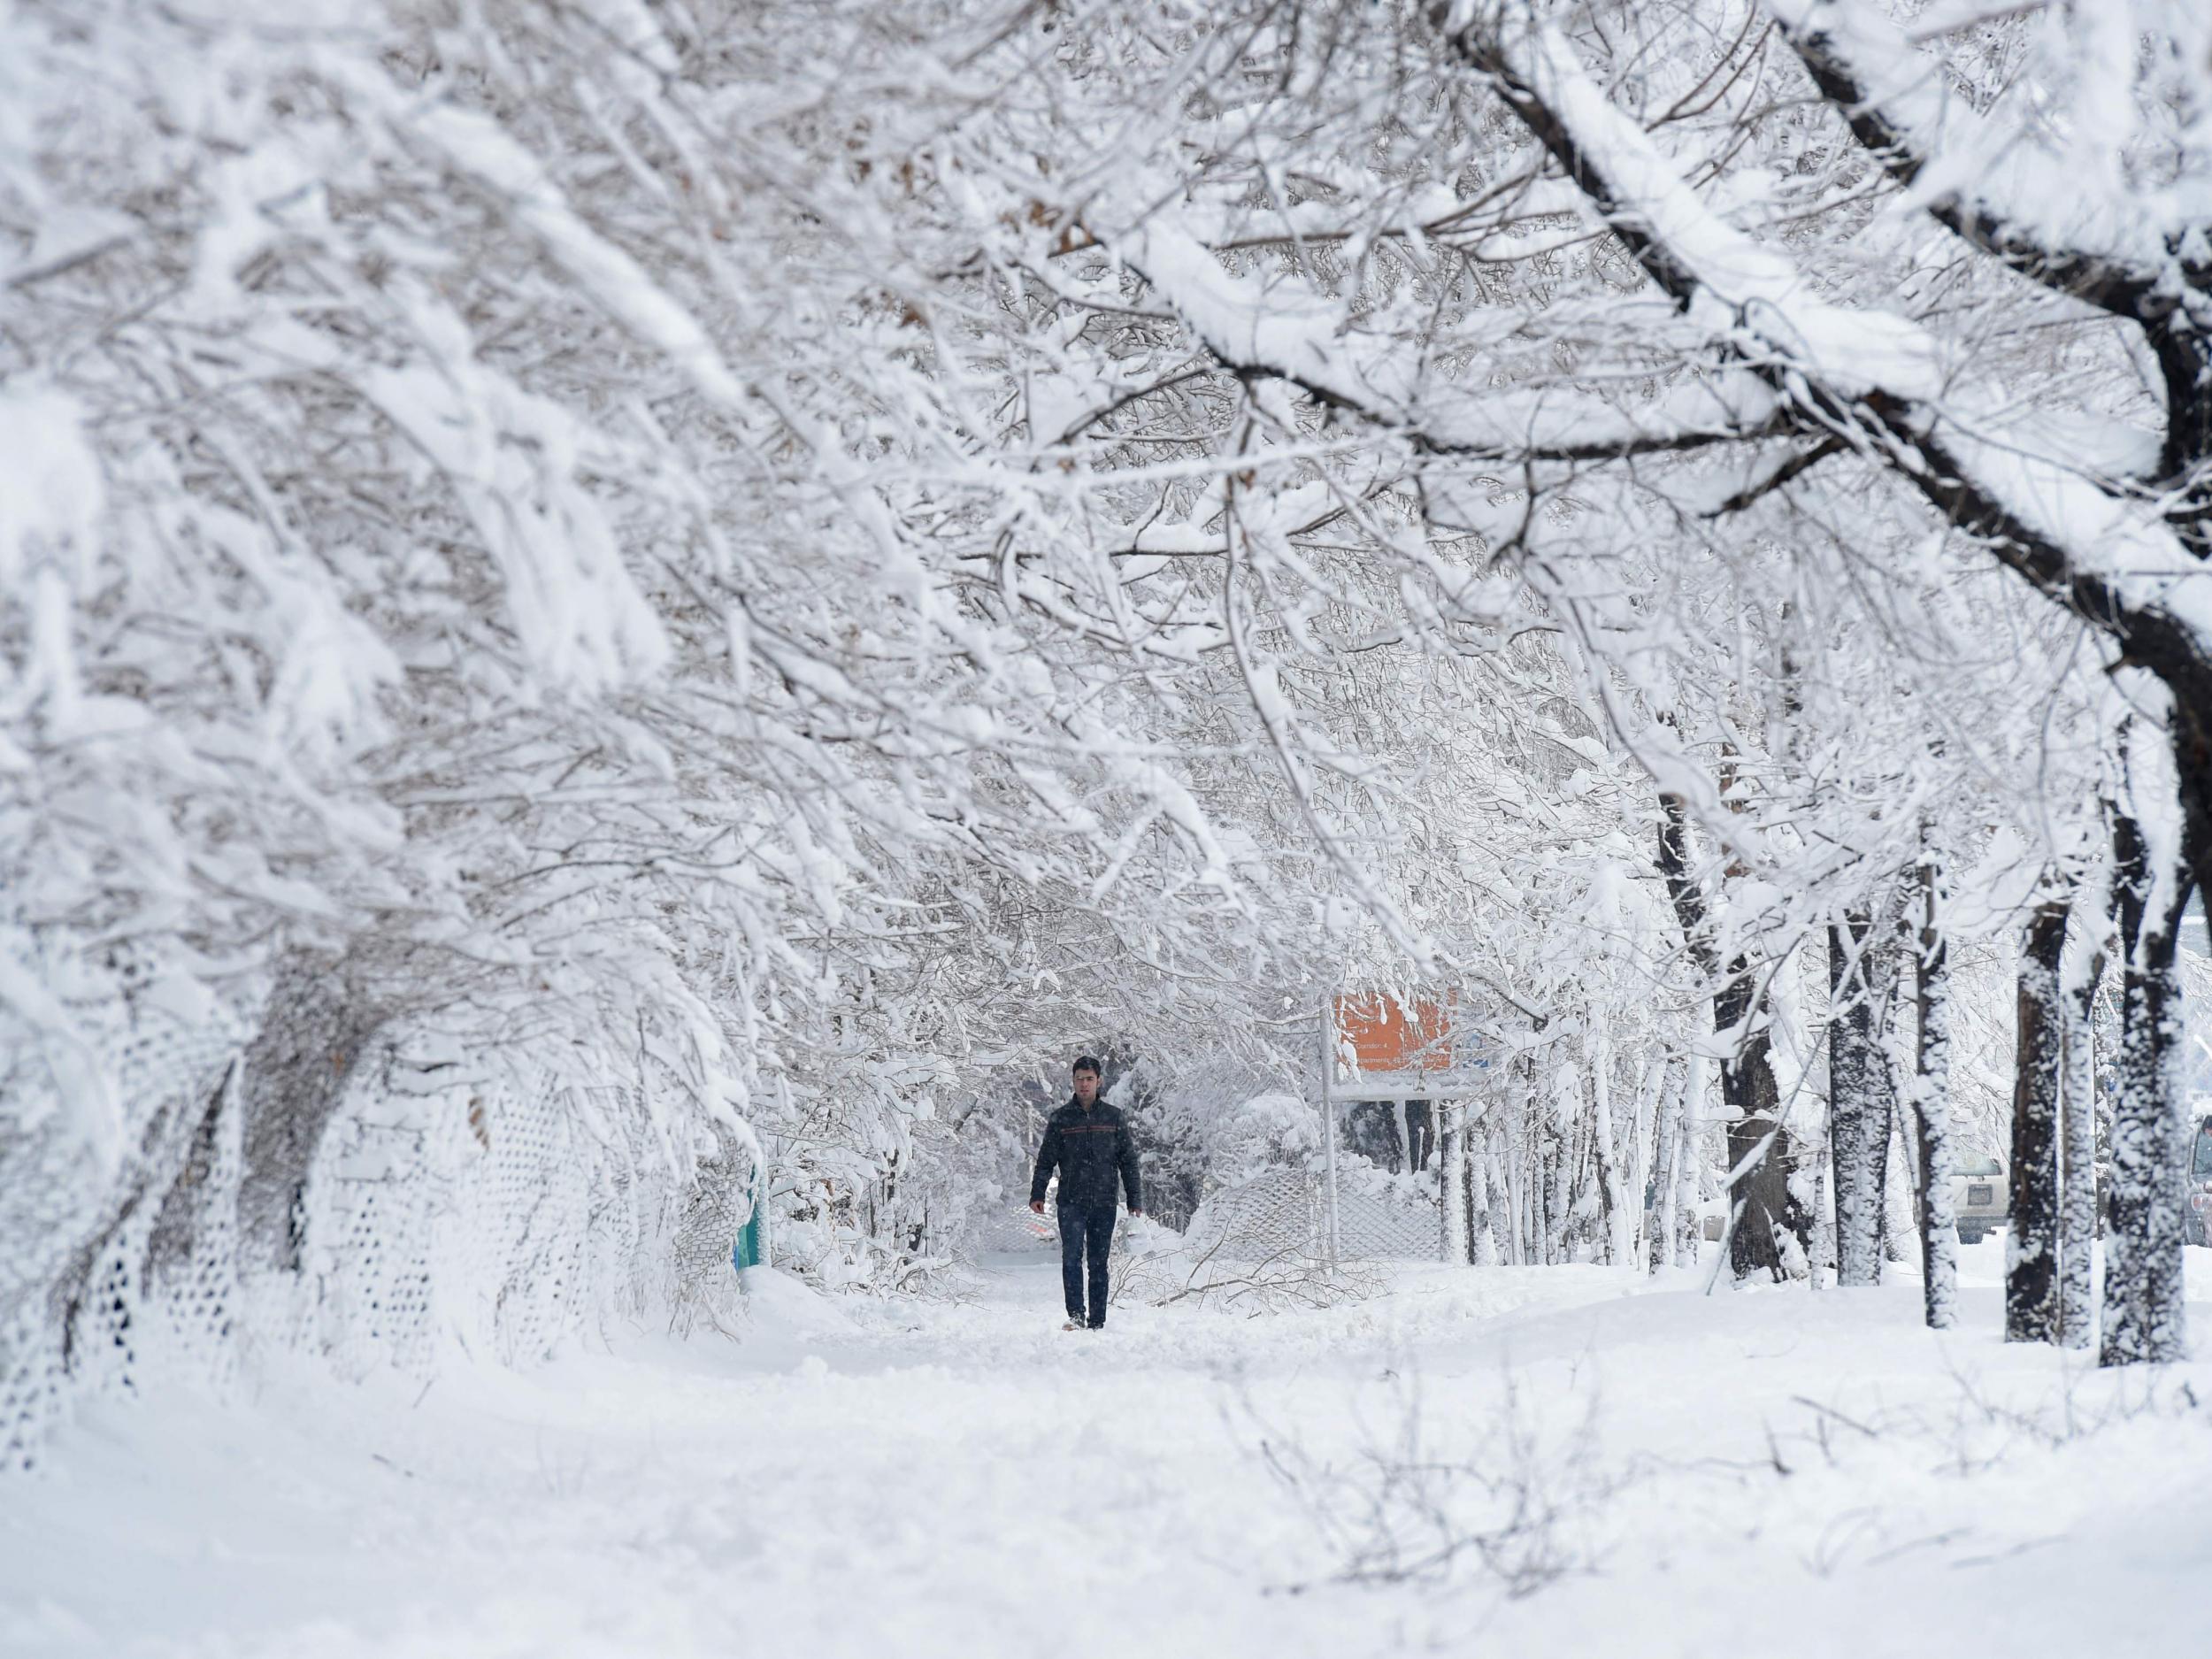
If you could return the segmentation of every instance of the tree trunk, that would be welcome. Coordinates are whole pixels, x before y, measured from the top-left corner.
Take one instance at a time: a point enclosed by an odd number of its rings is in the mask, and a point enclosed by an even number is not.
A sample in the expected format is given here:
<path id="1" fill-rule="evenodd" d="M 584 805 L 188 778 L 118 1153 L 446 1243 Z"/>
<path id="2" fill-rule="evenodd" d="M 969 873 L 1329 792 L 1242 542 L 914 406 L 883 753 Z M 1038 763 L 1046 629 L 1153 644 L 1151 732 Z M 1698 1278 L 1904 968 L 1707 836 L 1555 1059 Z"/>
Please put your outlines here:
<path id="1" fill-rule="evenodd" d="M 1550 1251 L 1550 1207 L 1555 1164 L 1548 1139 L 1540 1137 L 1532 1143 L 1525 1155 L 1525 1184 L 1528 1231 L 1525 1256 L 1531 1265 L 1553 1265 Z"/>
<path id="2" fill-rule="evenodd" d="M 1657 1212 L 1647 1246 L 1648 1270 L 1655 1273 L 1669 1263 L 1677 1248 L 1678 1207 L 1679 1201 L 1679 1170 L 1687 1152 L 1680 1133 L 1681 1094 L 1685 1080 L 1685 1064 L 1678 1057 L 1665 1061 L 1658 1103 L 1654 1172 L 1656 1184 Z"/>
<path id="3" fill-rule="evenodd" d="M 2141 804 L 2152 767 L 2138 764 L 2152 741 L 2138 732 L 2130 743 L 2131 787 L 2136 797 L 2116 818 L 2114 836 L 2117 906 L 2124 955 L 2118 1074 L 2112 1126 L 2112 1171 L 2100 1361 L 2104 1365 L 2178 1360 L 2185 1356 L 2185 1314 L 2181 1294 L 2183 1177 L 2181 1164 L 2181 991 L 2176 969 L 2178 926 L 2190 893 L 2168 798 L 2146 813 Z M 2161 794 L 2171 788 L 2171 779 L 2160 776 Z"/>
<path id="4" fill-rule="evenodd" d="M 2015 1084 L 2012 1125 L 2008 1218 L 2006 1232 L 2006 1340 L 2055 1342 L 2058 1333 L 2058 1260 L 2059 1124 L 2062 1018 L 2058 983 L 2069 909 L 2065 899 L 2047 899 L 2038 905 L 2026 928 L 2017 977 Z"/>
<path id="5" fill-rule="evenodd" d="M 1530 1245 L 1532 1233 L 1529 1224 L 1528 1168 L 1525 1149 L 1517 1152 L 1509 1145 L 1506 1155 L 1508 1260 L 1514 1266 L 1529 1264 L 1533 1258 Z"/>
<path id="6" fill-rule="evenodd" d="M 1511 1246 L 1503 1243 L 1509 1226 L 1507 1174 L 1499 1148 L 1504 1144 L 1504 1132 L 1494 1125 L 1476 1156 L 1476 1179 L 1481 1183 L 1476 1199 L 1476 1266 L 1488 1269 L 1511 1257 Z"/>
<path id="7" fill-rule="evenodd" d="M 1532 1254 L 1538 1265 L 1557 1265 L 1563 1218 L 1564 1195 L 1562 1177 L 1562 1158 L 1556 1137 L 1548 1133 L 1540 1139 L 1536 1148 L 1537 1165 L 1532 1175 L 1532 1225 L 1536 1229 Z"/>
<path id="8" fill-rule="evenodd" d="M 1677 1266 L 1694 1269 L 1700 1262 L 1702 1239 L 1701 1169 L 1703 1133 L 1702 1111 L 1705 1086 L 1703 1057 L 1694 1055 L 1686 1062 L 1680 1101 L 1681 1119 L 1678 1140 L 1675 1252 Z"/>
<path id="9" fill-rule="evenodd" d="M 1899 1074 L 1893 1048 L 1901 996 L 1902 955 L 1896 935 L 1902 908 L 1899 894 L 1890 889 L 1885 895 L 1881 916 L 1862 960 L 1861 972 L 1870 1000 L 1871 1043 L 1867 1074 L 1869 1088 L 1866 1130 L 1870 1161 L 1866 1174 L 1874 1198 L 1877 1279 L 1883 1261 L 1903 1261 L 1899 1245 L 1904 1233 L 1892 1225 L 1892 1147 L 1902 1133 L 1899 1122 Z"/>
<path id="10" fill-rule="evenodd" d="M 1778 1084 L 1771 1065 L 1770 1034 L 1762 1023 L 1754 1030 L 1756 980 L 1739 964 L 1739 972 L 1716 1000 L 1716 1029 L 1735 1035 L 1734 1051 L 1722 1064 L 1723 1103 L 1731 1110 L 1727 1135 L 1731 1173 L 1729 1194 L 1733 1222 L 1730 1247 L 1732 1270 L 1741 1278 L 1763 1271 L 1777 1281 L 1786 1276 L 1780 1239 L 1794 1215 L 1786 1184 L 1792 1151 L 1784 1128 Z"/>
<path id="11" fill-rule="evenodd" d="M 309 1179 L 326 1131 L 342 1102 L 346 1087 L 385 1018 L 366 993 L 355 989 L 348 964 L 299 955 L 279 964 L 271 994 L 241 1068 L 243 1173 L 237 1199 L 241 1258 L 253 1267 L 298 1272 L 302 1270 Z"/>
<path id="12" fill-rule="evenodd" d="M 1552 1262 L 1548 1250 L 1548 1200 L 1551 1172 L 1549 1138 L 1540 1131 L 1532 1131 L 1523 1151 L 1523 1189 L 1526 1233 L 1524 1247 L 1524 1259 L 1530 1265 L 1549 1265 Z"/>
<path id="13" fill-rule="evenodd" d="M 1591 1045 L 1591 1071 L 1596 1177 L 1601 1198 L 1601 1229 L 1605 1240 L 1608 1264 L 1623 1266 L 1632 1262 L 1632 1231 L 1628 1206 L 1632 1201 L 1620 1166 L 1612 1120 L 1610 1043 L 1601 1035 Z"/>
<path id="14" fill-rule="evenodd" d="M 1921 1188 L 1916 1141 L 1909 1115 L 1901 1110 L 1893 1118 L 1896 1153 L 1892 1179 L 1893 1197 L 1888 1225 L 1886 1260 L 1904 1263 L 1913 1259 L 1905 1240 L 1919 1243 L 1916 1205 Z"/>
<path id="15" fill-rule="evenodd" d="M 1504 1170 L 1506 1183 L 1506 1240 L 1508 1263 L 1516 1266 L 1526 1264 L 1532 1259 L 1527 1242 L 1530 1238 L 1527 1157 L 1525 1150 L 1518 1151 L 1509 1142 L 1504 1152 Z"/>
<path id="16" fill-rule="evenodd" d="M 2060 994 L 2062 1023 L 2061 1112 L 2060 1341 L 2070 1348 L 2092 1347 L 2094 1326 L 2092 1272 L 2097 1216 L 2095 1063 L 2093 1010 L 2105 965 L 2104 941 L 2109 926 L 2109 874 L 2085 884 L 2076 894 L 2062 962 Z"/>
<path id="17" fill-rule="evenodd" d="M 1664 1062 L 1647 1057 L 1637 1079 L 1634 1116 L 1629 1143 L 1631 1152 L 1625 1179 L 1630 1224 L 1628 1263 L 1647 1263 L 1651 1253 L 1653 1208 L 1648 1201 L 1653 1184 L 1654 1144 L 1665 1078 Z"/>
<path id="18" fill-rule="evenodd" d="M 1879 1041 L 1880 1022 L 1870 971 L 1873 951 L 1871 919 L 1860 913 L 1829 929 L 1829 970 L 1832 1010 L 1829 1023 L 1831 1148 L 1834 1176 L 1838 1284 L 1847 1288 L 1878 1283 L 1889 1132 L 1888 1071 Z"/>
<path id="19" fill-rule="evenodd" d="M 1916 1063 L 1913 1095 L 1925 1321 L 1930 1329 L 1951 1329 L 1956 1323 L 1956 1229 L 1951 1183 L 1953 1164 L 1949 1141 L 1950 990 L 1946 941 L 1939 924 L 1938 871 L 1932 856 L 1924 856 L 1920 867 L 1922 906 L 1916 975 L 1917 1012 Z"/>
<path id="20" fill-rule="evenodd" d="M 1825 1264 L 1834 1257 L 1834 1229 L 1828 1224 L 1834 1211 L 1828 1194 L 1830 1157 L 1826 1159 L 1816 1158 L 1815 1164 L 1813 1209 L 1814 1225 L 1811 1243 L 1808 1251 L 1808 1280 L 1809 1288 L 1816 1292 L 1825 1288 Z"/>
<path id="21" fill-rule="evenodd" d="M 1902 1266 L 1912 1261 L 1912 1248 L 1917 1242 L 1913 1205 L 1917 1179 L 1909 1128 L 1904 1114 L 1898 1109 L 1895 1067 L 1890 1069 L 1889 1148 L 1892 1155 L 1886 1167 L 1881 1245 L 1883 1261 Z"/>
<path id="22" fill-rule="evenodd" d="M 1787 1225 L 1802 1233 L 1804 1218 L 1790 1201 L 1787 1184 L 1790 1158 L 1757 972 L 1747 959 L 1740 956 L 1728 965 L 1726 979 L 1714 995 L 1714 1030 L 1732 1045 L 1722 1066 L 1722 1097 L 1728 1112 L 1729 1194 L 1732 1224 L 1728 1233 L 1732 1269 L 1739 1278 L 1763 1271 L 1777 1281 L 1786 1276 L 1778 1233 Z M 1686 809 L 1678 797 L 1663 795 L 1657 863 L 1694 960 L 1709 977 L 1718 978 L 1720 961 L 1702 895 L 1688 874 Z"/>
<path id="23" fill-rule="evenodd" d="M 1471 1121 L 1463 1125 L 1460 1145 L 1463 1166 L 1462 1189 L 1466 1210 L 1467 1260 L 1470 1264 L 1488 1265 L 1495 1263 L 1497 1256 L 1492 1234 L 1491 1208 L 1494 1190 L 1490 1177 L 1488 1119 L 1496 1115 L 1494 1106 L 1483 1112 L 1480 1125 Z"/>
<path id="24" fill-rule="evenodd" d="M 1547 1265 L 1558 1265 L 1569 1260 L 1566 1240 L 1573 1189 L 1570 1141 L 1555 1125 L 1547 1132 L 1543 1151 L 1544 1173 L 1541 1187 L 1543 1207 L 1543 1233 L 1542 1263 Z"/>

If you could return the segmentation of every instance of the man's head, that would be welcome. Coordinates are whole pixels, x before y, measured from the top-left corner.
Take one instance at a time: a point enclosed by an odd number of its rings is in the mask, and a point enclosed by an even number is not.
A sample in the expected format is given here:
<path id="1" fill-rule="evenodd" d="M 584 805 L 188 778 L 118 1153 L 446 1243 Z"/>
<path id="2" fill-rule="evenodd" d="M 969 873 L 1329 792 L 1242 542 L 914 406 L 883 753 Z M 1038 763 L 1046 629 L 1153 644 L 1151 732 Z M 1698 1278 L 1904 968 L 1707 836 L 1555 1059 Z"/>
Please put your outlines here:
<path id="1" fill-rule="evenodd" d="M 1093 1056 L 1085 1056 L 1075 1060 L 1072 1069 L 1073 1085 L 1076 1097 L 1086 1108 L 1094 1103 L 1098 1094 L 1101 1079 L 1100 1063 Z"/>

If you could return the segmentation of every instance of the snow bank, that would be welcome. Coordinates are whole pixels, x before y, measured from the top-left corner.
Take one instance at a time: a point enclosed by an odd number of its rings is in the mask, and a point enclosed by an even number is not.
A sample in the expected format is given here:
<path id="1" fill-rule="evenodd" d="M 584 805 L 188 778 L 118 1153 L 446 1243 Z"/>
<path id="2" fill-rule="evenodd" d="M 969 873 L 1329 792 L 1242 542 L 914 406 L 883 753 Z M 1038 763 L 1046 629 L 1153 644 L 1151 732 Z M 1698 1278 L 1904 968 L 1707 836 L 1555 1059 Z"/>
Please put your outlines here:
<path id="1" fill-rule="evenodd" d="M 2117 1377 L 1999 1340 L 1997 1293 L 1967 1288 L 1958 1333 L 1925 1333 L 1914 1287 L 1703 1296 L 1691 1274 L 1657 1285 L 1594 1268 L 1401 1271 L 1373 1301 L 1256 1320 L 1194 1308 L 1119 1308 L 1103 1333 L 1059 1332 L 1056 1266 L 1040 1263 L 977 1278 L 957 1299 L 861 1302 L 844 1329 L 813 1328 L 796 1348 L 625 1337 L 611 1353 L 572 1345 L 535 1374 L 464 1366 L 428 1390 L 280 1375 L 254 1404 L 217 1409 L 186 1391 L 99 1408 L 0 1515 L 0 1646 L 43 1655 L 168 1653 L 323 1659 L 806 1652 L 827 1659 L 1058 1653 L 1125 1654 L 1133 1628 L 1163 1650 L 1317 1656 L 1412 1649 L 1583 1655 L 1785 1650 L 1818 1659 L 1999 1649 L 2017 1655 L 2177 1650 L 2197 1632 L 2212 1552 L 2212 1365 Z M 818 1302 L 771 1273 L 752 1286 L 763 1323 Z"/>

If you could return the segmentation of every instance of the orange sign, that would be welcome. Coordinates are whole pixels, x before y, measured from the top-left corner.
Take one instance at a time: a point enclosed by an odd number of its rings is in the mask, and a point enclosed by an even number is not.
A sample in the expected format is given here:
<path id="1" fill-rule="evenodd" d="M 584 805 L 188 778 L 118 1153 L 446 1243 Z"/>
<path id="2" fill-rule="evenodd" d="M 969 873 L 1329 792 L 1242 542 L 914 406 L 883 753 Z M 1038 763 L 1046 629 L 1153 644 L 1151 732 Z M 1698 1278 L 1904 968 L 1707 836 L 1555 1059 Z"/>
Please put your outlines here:
<path id="1" fill-rule="evenodd" d="M 1362 997 L 1337 997 L 1335 1006 L 1336 1030 L 1349 1045 L 1363 1074 L 1447 1071 L 1450 1068 L 1452 1046 L 1448 1010 L 1427 1000 L 1417 1001 L 1410 1010 L 1386 995 Z"/>

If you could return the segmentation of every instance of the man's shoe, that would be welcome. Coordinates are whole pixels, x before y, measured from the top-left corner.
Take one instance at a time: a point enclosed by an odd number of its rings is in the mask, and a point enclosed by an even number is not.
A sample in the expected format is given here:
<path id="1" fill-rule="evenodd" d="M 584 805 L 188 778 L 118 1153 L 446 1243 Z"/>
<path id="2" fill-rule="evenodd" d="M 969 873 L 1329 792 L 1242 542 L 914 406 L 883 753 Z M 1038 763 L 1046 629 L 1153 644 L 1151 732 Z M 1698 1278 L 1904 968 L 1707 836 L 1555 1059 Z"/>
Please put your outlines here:
<path id="1" fill-rule="evenodd" d="M 1071 1332 L 1087 1328 L 1071 1319 L 1064 1324 L 1062 1330 Z"/>

